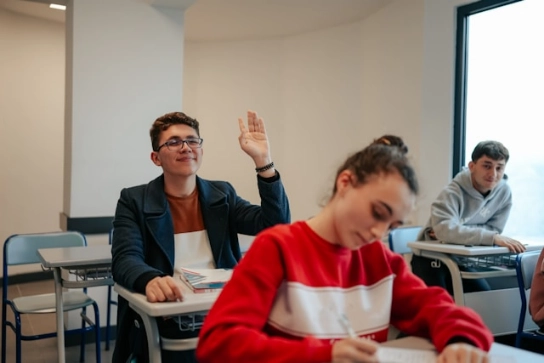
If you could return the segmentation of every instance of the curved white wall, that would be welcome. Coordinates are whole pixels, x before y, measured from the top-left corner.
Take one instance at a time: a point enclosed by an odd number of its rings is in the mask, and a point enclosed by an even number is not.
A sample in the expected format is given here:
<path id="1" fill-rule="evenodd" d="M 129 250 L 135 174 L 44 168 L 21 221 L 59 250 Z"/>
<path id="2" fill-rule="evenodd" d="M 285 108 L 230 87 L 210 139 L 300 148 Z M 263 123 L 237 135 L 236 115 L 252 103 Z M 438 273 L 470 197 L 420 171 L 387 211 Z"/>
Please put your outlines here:
<path id="1" fill-rule="evenodd" d="M 183 91 L 184 111 L 200 119 L 205 140 L 205 160 L 200 174 L 204 177 L 230 180 L 242 195 L 253 202 L 258 202 L 253 164 L 239 148 L 237 117 L 243 116 L 247 108 L 255 109 L 265 118 L 271 139 L 273 156 L 283 177 L 290 197 L 294 219 L 304 219 L 316 213 L 319 203 L 331 188 L 336 167 L 346 156 L 382 133 L 397 133 L 405 138 L 418 169 L 423 191 L 418 210 L 411 222 L 424 223 L 428 215 L 428 205 L 450 178 L 453 100 L 455 6 L 467 2 L 458 0 L 397 0 L 377 13 L 358 23 L 292 37 L 250 42 L 213 43 L 186 43 Z M 60 24 L 14 14 L 0 9 L 0 147 L 1 162 L 0 241 L 15 233 L 58 230 L 62 207 L 64 95 L 64 26 Z M 149 151 L 148 141 L 140 146 Z M 145 157 L 142 166 L 151 162 Z"/>

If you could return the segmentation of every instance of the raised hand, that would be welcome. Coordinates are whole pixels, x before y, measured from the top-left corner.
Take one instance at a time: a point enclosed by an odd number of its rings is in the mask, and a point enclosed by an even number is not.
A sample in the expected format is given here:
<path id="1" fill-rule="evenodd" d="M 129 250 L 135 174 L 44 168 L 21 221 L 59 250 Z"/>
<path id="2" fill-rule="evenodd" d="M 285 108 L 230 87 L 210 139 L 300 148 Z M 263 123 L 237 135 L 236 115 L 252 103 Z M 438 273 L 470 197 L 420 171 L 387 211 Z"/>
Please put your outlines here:
<path id="1" fill-rule="evenodd" d="M 258 117 L 256 112 L 251 111 L 247 111 L 247 127 L 245 126 L 244 121 L 240 117 L 238 120 L 238 124 L 240 127 L 240 136 L 237 138 L 243 151 L 250 156 L 255 164 L 255 168 L 261 168 L 271 163 L 273 158 L 270 154 L 270 146 L 268 143 L 268 137 L 264 126 L 264 122 L 262 118 Z M 271 177 L 276 174 L 276 170 L 273 167 L 258 174 L 264 177 Z"/>
<path id="2" fill-rule="evenodd" d="M 271 161 L 270 149 L 267 135 L 263 119 L 258 117 L 257 113 L 248 110 L 247 115 L 247 127 L 246 127 L 242 118 L 238 118 L 240 130 L 239 142 L 242 150 L 254 160 L 256 167 L 262 167 L 270 163 Z"/>

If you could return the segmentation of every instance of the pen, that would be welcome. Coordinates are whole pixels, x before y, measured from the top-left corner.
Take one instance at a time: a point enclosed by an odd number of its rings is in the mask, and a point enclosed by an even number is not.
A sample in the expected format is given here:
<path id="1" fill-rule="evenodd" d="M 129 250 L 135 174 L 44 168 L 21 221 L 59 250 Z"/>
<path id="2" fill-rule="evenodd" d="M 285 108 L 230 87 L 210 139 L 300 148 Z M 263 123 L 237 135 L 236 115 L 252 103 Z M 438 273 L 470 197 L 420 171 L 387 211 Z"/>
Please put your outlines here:
<path id="1" fill-rule="evenodd" d="M 346 330 L 349 336 L 350 337 L 356 339 L 358 338 L 358 336 L 353 329 L 346 315 L 345 314 L 341 314 L 339 317 L 339 320 L 340 322 Z"/>

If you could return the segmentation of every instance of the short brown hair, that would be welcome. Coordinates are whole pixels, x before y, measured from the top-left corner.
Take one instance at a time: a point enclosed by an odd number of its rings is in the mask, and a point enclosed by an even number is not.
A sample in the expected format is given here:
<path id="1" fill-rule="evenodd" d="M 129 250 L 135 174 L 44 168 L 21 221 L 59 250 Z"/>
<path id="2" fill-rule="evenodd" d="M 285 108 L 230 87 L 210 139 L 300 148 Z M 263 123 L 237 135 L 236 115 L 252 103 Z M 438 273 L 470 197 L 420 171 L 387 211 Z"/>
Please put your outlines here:
<path id="1" fill-rule="evenodd" d="M 171 112 L 157 118 L 152 125 L 150 132 L 150 136 L 153 150 L 156 152 L 159 146 L 159 141 L 161 132 L 167 130 L 170 126 L 178 124 L 183 124 L 189 126 L 194 129 L 200 138 L 199 127 L 199 122 L 195 119 L 190 117 L 182 112 Z"/>
<path id="2" fill-rule="evenodd" d="M 471 155 L 473 163 L 479 159 L 484 155 L 496 161 L 503 160 L 507 163 L 509 159 L 509 152 L 507 148 L 501 143 L 496 141 L 487 140 L 489 141 L 483 141 L 477 144 Z"/>

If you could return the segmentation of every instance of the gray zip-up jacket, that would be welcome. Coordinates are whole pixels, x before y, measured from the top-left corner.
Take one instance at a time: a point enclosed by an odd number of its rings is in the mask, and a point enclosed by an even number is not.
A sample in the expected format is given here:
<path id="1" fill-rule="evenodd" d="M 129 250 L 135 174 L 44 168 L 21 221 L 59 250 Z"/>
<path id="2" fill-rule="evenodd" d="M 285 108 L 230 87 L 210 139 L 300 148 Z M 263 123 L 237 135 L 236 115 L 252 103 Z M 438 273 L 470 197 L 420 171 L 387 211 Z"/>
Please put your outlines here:
<path id="1" fill-rule="evenodd" d="M 418 236 L 418 240 L 432 240 L 428 234 L 432 228 L 439 242 L 469 245 L 482 245 L 493 246 L 493 235 L 502 233 L 508 218 L 512 204 L 512 197 L 510 188 L 504 179 L 485 197 L 473 187 L 470 170 L 466 169 L 457 174 L 447 187 L 441 192 L 431 207 L 431 217 Z"/>

